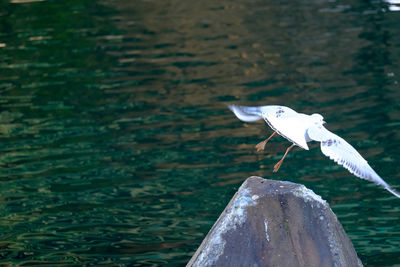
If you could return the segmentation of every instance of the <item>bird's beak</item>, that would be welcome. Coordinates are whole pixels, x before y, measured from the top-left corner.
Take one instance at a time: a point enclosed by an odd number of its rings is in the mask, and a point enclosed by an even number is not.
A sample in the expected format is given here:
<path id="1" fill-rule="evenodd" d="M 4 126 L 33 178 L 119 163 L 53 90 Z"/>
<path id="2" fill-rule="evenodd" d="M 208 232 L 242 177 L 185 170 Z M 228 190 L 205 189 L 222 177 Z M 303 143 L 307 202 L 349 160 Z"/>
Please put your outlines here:
<path id="1" fill-rule="evenodd" d="M 323 119 L 322 124 L 326 124 L 326 120 L 325 122 Z"/>

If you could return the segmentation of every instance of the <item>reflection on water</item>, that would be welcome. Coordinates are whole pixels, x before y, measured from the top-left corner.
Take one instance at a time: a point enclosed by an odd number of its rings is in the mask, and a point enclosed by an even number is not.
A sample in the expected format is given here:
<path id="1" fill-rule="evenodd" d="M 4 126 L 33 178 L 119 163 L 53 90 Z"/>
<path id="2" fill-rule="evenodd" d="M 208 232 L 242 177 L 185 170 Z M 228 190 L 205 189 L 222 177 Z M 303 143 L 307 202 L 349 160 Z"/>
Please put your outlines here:
<path id="1" fill-rule="evenodd" d="M 277 174 L 272 174 L 272 167 L 281 157 L 288 144 L 283 138 L 272 138 L 264 154 L 255 153 L 254 145 L 271 133 L 263 123 L 243 124 L 225 107 L 227 103 L 250 104 L 283 104 L 305 113 L 322 113 L 328 122 L 327 127 L 352 143 L 388 183 L 400 189 L 399 154 L 396 149 L 400 144 L 399 120 L 399 22 L 397 12 L 388 12 L 395 3 L 367 2 L 319 2 L 217 1 L 98 1 L 75 0 L 67 2 L 49 1 L 15 1 L 1 4 L 0 23 L 0 172 L 1 188 L 0 207 L 1 221 L 0 262 L 17 264 L 133 264 L 142 265 L 185 264 L 243 180 L 251 175 L 303 183 L 329 202 L 352 240 L 365 266 L 390 266 L 400 261 L 399 201 L 377 186 L 355 178 L 345 170 L 323 156 L 317 144 L 311 145 L 311 151 L 293 150 Z"/>

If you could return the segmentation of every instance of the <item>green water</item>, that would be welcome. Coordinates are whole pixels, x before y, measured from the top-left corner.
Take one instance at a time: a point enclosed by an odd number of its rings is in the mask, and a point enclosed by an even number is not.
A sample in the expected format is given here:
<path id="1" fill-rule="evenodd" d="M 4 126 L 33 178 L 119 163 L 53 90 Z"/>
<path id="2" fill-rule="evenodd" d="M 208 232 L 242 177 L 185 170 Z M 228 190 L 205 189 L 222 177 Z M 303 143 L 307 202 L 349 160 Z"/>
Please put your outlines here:
<path id="1" fill-rule="evenodd" d="M 229 103 L 255 105 L 278 104 L 289 106 L 301 112 L 323 114 L 328 128 L 352 143 L 387 182 L 400 190 L 400 89 L 400 12 L 396 11 L 398 6 L 378 1 L 236 1 L 118 0 L 103 1 L 83 0 L 27 2 L 14 0 L 0 2 L 0 261 L 4 265 L 60 264 L 71 265 L 127 265 L 132 266 L 185 265 L 223 209 L 245 178 L 254 175 L 304 184 L 329 202 L 352 241 L 364 266 L 393 266 L 400 263 L 400 200 L 373 184 L 356 178 L 323 156 L 317 144 L 313 144 L 310 151 L 292 150 L 277 174 L 271 171 L 289 144 L 284 138 L 274 137 L 263 154 L 256 153 L 254 146 L 272 132 L 262 123 L 246 124 L 238 121 L 225 105 Z"/>

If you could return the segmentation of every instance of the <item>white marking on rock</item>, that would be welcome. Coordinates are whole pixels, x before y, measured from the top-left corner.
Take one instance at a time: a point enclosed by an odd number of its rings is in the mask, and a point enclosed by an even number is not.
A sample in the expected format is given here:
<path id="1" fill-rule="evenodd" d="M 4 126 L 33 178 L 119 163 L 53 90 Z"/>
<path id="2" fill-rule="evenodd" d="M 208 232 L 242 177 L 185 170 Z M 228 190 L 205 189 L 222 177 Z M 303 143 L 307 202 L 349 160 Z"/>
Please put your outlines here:
<path id="1" fill-rule="evenodd" d="M 237 196 L 235 196 L 234 202 L 226 211 L 223 216 L 218 219 L 214 225 L 211 231 L 210 237 L 204 248 L 203 248 L 194 265 L 192 266 L 213 266 L 218 259 L 223 253 L 226 242 L 223 236 L 226 232 L 237 229 L 236 227 L 240 226 L 246 221 L 247 217 L 246 208 L 257 204 L 253 198 L 257 195 L 250 196 L 249 189 L 245 188 L 243 189 L 239 189 Z"/>
<path id="2" fill-rule="evenodd" d="M 264 222 L 266 237 L 266 238 L 269 243 L 270 240 L 268 232 L 268 222 L 265 218 Z"/>
<path id="3" fill-rule="evenodd" d="M 311 190 L 307 188 L 303 185 L 300 185 L 293 190 L 294 195 L 298 197 L 303 198 L 305 202 L 313 201 L 317 202 L 317 205 L 321 204 L 325 207 L 329 206 L 328 205 L 326 201 L 322 199 L 319 195 L 316 194 Z M 313 208 L 312 202 L 311 205 Z"/>

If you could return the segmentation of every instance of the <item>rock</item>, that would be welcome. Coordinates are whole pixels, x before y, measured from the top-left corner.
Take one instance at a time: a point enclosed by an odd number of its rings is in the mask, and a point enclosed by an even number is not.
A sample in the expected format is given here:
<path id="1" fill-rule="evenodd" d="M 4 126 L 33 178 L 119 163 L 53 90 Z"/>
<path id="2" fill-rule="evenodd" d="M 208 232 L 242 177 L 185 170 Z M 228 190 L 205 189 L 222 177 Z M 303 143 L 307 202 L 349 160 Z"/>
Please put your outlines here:
<path id="1" fill-rule="evenodd" d="M 187 266 L 291 266 L 363 266 L 358 258 L 353 246 L 335 215 L 330 208 L 328 204 L 312 191 L 301 185 L 288 182 L 269 180 L 253 176 L 246 180 L 231 200 L 187 265 Z"/>

